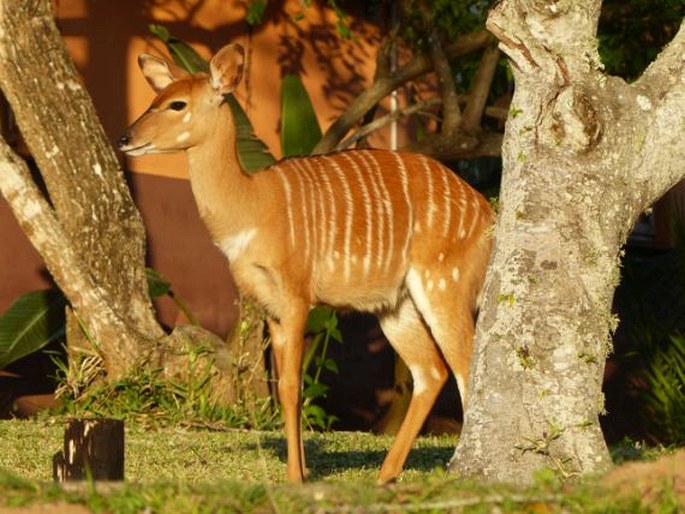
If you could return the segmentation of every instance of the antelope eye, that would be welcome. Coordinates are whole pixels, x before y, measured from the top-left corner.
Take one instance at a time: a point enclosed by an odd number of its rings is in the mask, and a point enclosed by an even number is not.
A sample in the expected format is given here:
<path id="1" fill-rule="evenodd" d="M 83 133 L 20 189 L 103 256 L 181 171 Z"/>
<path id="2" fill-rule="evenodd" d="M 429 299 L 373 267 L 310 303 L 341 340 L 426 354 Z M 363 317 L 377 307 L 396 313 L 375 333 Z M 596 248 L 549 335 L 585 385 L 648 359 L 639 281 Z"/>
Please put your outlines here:
<path id="1" fill-rule="evenodd" d="M 168 108 L 169 108 L 175 111 L 180 111 L 184 109 L 187 105 L 187 103 L 183 101 L 174 101 L 169 104 Z"/>

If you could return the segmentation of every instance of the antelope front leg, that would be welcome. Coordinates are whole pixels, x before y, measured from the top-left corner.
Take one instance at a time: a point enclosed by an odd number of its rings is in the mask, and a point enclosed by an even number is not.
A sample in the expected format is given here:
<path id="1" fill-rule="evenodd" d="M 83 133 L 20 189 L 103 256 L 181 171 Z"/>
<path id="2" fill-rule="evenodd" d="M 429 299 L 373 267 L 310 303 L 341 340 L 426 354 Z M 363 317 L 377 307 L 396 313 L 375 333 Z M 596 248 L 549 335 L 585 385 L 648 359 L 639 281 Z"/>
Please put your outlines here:
<path id="1" fill-rule="evenodd" d="M 277 368 L 279 400 L 282 406 L 287 444 L 287 479 L 292 482 L 301 482 L 306 474 L 305 458 L 303 445 L 301 421 L 302 363 L 304 347 L 304 331 L 308 310 L 304 308 L 294 309 L 282 319 L 268 321 Z"/>

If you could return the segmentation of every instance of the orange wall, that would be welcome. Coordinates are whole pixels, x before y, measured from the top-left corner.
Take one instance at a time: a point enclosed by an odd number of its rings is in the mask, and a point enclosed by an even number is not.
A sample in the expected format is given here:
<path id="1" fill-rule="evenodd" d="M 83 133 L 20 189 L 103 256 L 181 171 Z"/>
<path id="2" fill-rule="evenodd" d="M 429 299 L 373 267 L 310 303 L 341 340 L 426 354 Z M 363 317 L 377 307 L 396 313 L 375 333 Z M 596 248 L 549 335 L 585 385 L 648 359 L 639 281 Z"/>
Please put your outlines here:
<path id="1" fill-rule="evenodd" d="M 274 155 L 280 156 L 279 130 L 280 88 L 282 75 L 293 72 L 300 73 L 313 102 L 323 130 L 327 127 L 356 94 L 369 84 L 375 70 L 375 58 L 379 37 L 379 27 L 363 21 L 352 21 L 354 40 L 342 40 L 335 30 L 336 16 L 330 9 L 321 6 L 325 2 L 316 2 L 302 11 L 300 0 L 270 1 L 262 24 L 250 31 L 245 21 L 245 2 L 218 0 L 162 0 L 142 2 L 138 0 L 56 0 L 56 14 L 68 48 L 85 80 L 107 133 L 112 140 L 146 108 L 153 96 L 137 66 L 137 56 L 144 52 L 167 55 L 165 48 L 147 29 L 149 23 L 159 23 L 192 45 L 207 58 L 227 42 L 239 42 L 245 46 L 249 56 L 244 79 L 237 92 L 237 97 L 253 122 L 257 135 L 266 142 Z M 185 158 L 181 155 L 165 156 L 148 156 L 130 160 L 128 166 L 130 170 L 185 178 Z M 374 144 L 385 147 L 384 136 L 379 136 Z M 295 22 L 292 17 L 303 11 L 305 18 Z"/>

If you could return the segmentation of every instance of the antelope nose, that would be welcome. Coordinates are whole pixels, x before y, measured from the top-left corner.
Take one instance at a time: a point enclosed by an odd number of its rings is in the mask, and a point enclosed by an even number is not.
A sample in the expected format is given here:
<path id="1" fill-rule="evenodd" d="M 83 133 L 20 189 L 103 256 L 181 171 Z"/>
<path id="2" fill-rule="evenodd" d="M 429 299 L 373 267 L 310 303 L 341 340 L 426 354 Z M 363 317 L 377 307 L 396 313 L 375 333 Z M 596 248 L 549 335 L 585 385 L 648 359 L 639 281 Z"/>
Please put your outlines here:
<path id="1" fill-rule="evenodd" d="M 129 145 L 131 140 L 131 136 L 129 132 L 124 132 L 117 140 L 117 144 L 119 148 L 120 149 L 121 149 Z"/>

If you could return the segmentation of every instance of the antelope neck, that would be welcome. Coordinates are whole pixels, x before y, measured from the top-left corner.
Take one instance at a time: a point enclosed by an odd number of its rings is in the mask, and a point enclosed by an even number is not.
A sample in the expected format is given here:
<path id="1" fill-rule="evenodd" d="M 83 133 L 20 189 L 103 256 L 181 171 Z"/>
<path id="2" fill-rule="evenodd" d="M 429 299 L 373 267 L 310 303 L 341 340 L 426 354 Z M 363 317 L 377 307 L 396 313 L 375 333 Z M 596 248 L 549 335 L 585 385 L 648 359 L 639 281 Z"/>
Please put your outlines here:
<path id="1" fill-rule="evenodd" d="M 230 108 L 227 103 L 221 103 L 217 122 L 208 138 L 200 143 L 187 149 L 191 186 L 200 214 L 213 236 L 218 237 L 241 231 L 249 224 L 250 217 L 249 212 L 255 206 L 254 189 L 254 180 L 242 168 L 238 157 L 236 132 Z"/>

